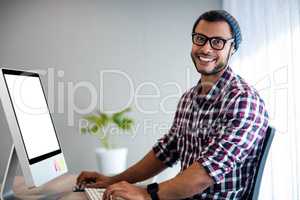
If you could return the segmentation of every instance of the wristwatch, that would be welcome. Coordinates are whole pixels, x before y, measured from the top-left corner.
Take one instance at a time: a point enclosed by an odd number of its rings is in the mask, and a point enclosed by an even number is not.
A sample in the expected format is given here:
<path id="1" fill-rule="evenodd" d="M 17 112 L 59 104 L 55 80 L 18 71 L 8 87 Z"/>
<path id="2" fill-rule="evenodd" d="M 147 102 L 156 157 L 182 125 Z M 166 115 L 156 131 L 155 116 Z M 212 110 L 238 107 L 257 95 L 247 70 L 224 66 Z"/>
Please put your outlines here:
<path id="1" fill-rule="evenodd" d="M 150 195 L 152 200 L 159 200 L 158 194 L 157 193 L 159 190 L 159 185 L 157 183 L 153 183 L 148 185 L 147 186 L 147 191 Z"/>

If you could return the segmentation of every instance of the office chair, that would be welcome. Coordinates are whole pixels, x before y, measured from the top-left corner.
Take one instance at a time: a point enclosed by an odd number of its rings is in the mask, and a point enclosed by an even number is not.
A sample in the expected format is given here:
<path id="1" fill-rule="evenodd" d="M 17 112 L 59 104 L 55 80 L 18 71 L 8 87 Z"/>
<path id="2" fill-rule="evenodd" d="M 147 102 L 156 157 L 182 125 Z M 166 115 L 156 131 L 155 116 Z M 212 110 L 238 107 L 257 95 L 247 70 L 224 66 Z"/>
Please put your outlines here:
<path id="1" fill-rule="evenodd" d="M 275 129 L 270 126 L 267 129 L 266 136 L 263 143 L 262 152 L 259 158 L 258 162 L 258 166 L 251 186 L 247 193 L 245 194 L 245 198 L 242 199 L 247 200 L 258 200 L 258 196 L 259 194 L 262 177 L 265 165 L 267 158 L 275 133 Z"/>

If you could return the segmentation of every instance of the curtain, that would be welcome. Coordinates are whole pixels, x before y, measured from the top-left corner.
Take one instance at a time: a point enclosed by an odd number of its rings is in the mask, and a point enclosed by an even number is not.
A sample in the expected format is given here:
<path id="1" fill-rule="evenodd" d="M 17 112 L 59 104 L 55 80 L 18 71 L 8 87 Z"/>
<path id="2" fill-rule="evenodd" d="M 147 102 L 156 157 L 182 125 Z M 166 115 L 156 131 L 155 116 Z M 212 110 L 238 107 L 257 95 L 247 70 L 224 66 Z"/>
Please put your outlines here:
<path id="1" fill-rule="evenodd" d="M 300 200 L 300 88 L 299 90 L 300 81 L 300 0 L 223 0 L 223 8 L 236 17 L 240 24 L 243 36 L 243 40 L 240 48 L 232 60 L 231 64 L 232 68 L 258 90 L 265 102 L 269 112 L 271 125 L 276 128 L 276 132 L 267 161 L 262 181 L 259 199 L 264 200 Z"/>

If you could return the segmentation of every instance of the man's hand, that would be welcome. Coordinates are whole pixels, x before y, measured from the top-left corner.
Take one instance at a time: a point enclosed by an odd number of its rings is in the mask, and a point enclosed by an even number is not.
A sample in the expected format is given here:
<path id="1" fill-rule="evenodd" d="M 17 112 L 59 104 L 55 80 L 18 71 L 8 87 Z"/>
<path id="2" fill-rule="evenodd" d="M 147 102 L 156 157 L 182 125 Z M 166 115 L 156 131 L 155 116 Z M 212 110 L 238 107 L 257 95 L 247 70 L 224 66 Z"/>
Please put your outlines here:
<path id="1" fill-rule="evenodd" d="M 115 184 L 108 186 L 106 190 L 103 195 L 103 200 L 109 200 L 113 199 L 114 200 L 118 199 L 131 200 L 151 200 L 151 198 L 149 194 L 147 193 L 146 189 L 133 185 L 125 181 L 122 181 Z"/>
<path id="2" fill-rule="evenodd" d="M 85 171 L 81 172 L 77 179 L 76 185 L 84 185 L 85 187 L 96 188 L 105 188 L 110 185 L 114 183 L 113 179 L 111 177 L 105 176 L 99 173 L 96 172 L 91 172 Z"/>

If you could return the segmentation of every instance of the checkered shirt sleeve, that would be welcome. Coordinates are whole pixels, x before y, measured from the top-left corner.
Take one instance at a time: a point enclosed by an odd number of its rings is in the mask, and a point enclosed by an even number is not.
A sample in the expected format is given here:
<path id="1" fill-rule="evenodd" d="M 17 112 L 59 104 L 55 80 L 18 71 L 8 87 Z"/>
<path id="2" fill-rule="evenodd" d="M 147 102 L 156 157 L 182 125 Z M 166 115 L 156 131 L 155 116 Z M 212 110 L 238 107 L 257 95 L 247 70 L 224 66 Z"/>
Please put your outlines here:
<path id="1" fill-rule="evenodd" d="M 267 120 L 265 114 L 264 106 L 259 97 L 254 94 L 248 93 L 240 94 L 229 103 L 228 108 L 225 112 L 225 118 L 220 132 L 209 138 L 209 143 L 202 152 L 198 162 L 202 165 L 217 184 L 223 181 L 224 175 L 232 171 L 235 166 L 243 162 L 256 145 L 259 142 L 263 139 L 265 132 Z"/>

